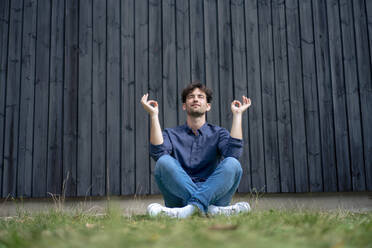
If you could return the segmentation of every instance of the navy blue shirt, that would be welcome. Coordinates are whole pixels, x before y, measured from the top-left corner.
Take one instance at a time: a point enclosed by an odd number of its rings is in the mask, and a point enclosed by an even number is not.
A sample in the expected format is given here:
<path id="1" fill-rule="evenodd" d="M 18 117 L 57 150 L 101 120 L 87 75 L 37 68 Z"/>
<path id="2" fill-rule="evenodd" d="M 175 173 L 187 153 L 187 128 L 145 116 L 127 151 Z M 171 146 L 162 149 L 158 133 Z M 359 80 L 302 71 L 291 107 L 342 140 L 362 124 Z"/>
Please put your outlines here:
<path id="1" fill-rule="evenodd" d="M 178 160 L 183 168 L 192 179 L 194 181 L 205 181 L 213 172 L 222 158 L 233 157 L 237 159 L 241 156 L 243 149 L 243 140 L 232 138 L 227 130 L 224 128 L 206 123 L 197 131 L 198 135 L 195 135 L 191 128 L 189 128 L 187 124 L 173 128 L 168 128 L 163 131 L 164 144 L 156 145 L 152 145 L 150 142 L 150 155 L 156 161 L 163 155 L 168 154 Z"/>

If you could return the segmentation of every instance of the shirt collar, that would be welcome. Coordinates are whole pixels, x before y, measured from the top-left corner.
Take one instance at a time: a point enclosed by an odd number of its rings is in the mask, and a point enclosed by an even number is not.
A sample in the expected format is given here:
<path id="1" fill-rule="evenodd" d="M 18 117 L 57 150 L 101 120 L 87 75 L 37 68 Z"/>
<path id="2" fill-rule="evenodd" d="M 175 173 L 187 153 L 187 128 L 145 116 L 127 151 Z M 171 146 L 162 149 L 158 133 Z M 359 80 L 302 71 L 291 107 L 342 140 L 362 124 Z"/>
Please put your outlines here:
<path id="1" fill-rule="evenodd" d="M 205 134 L 208 126 L 208 123 L 206 122 L 201 126 L 203 127 L 201 127 L 197 130 L 200 135 L 201 135 Z M 193 132 L 191 128 L 187 125 L 187 123 L 184 124 L 184 125 L 186 132 L 191 134 L 192 133 L 193 135 Z"/>

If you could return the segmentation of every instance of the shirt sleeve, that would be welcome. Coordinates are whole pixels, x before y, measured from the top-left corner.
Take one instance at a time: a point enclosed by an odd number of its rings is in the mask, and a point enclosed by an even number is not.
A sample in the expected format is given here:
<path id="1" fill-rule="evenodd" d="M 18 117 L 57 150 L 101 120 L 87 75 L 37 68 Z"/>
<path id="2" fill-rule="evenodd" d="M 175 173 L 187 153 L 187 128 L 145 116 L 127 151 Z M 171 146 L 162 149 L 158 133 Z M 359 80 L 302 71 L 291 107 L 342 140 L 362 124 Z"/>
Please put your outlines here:
<path id="1" fill-rule="evenodd" d="M 150 155 L 156 162 L 162 155 L 171 154 L 172 150 L 172 145 L 170 141 L 168 133 L 165 131 L 163 131 L 163 144 L 158 145 L 154 145 L 150 143 Z"/>
<path id="2" fill-rule="evenodd" d="M 243 150 L 243 140 L 241 139 L 232 138 L 229 133 L 226 129 L 222 128 L 219 133 L 219 140 L 218 147 L 220 152 L 224 158 L 229 157 L 233 157 L 237 159 L 239 159 L 242 154 Z"/>

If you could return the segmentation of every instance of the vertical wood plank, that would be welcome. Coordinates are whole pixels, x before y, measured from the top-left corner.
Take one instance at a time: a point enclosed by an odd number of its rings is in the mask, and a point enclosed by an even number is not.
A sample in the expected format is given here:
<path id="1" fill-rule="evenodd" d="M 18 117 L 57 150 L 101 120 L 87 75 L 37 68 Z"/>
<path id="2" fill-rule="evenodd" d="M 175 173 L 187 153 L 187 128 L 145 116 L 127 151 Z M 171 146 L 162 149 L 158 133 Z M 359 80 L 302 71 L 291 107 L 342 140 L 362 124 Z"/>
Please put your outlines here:
<path id="1" fill-rule="evenodd" d="M 77 129 L 78 115 L 77 116 L 78 73 L 78 2 L 74 0 L 66 0 L 65 5 L 65 48 L 64 71 L 63 108 L 63 187 L 63 193 L 67 196 L 76 196 L 77 162 Z"/>
<path id="2" fill-rule="evenodd" d="M 9 42 L 7 64 L 7 74 L 5 116 L 6 116 L 5 123 L 4 148 L 3 179 L 3 189 L 2 196 L 5 197 L 9 196 L 16 197 L 16 189 L 17 171 L 18 163 L 17 159 L 18 153 L 19 109 L 21 69 L 21 58 L 22 36 L 22 26 L 23 4 L 23 0 L 17 0 L 10 3 L 9 30 Z"/>
<path id="3" fill-rule="evenodd" d="M 36 53 L 35 94 L 34 132 L 33 155 L 33 176 L 32 193 L 33 197 L 43 197 L 47 196 L 46 191 L 47 193 L 47 163 L 48 129 L 48 116 L 49 92 L 50 47 L 51 13 L 52 3 L 48 0 L 40 0 L 38 3 L 37 32 Z"/>
<path id="4" fill-rule="evenodd" d="M 63 101 L 62 95 L 63 89 L 63 67 L 64 45 L 63 33 L 64 29 L 64 1 L 56 0 L 52 1 L 51 36 L 50 63 L 50 78 L 49 83 L 50 87 L 49 100 L 49 112 L 48 135 L 47 171 L 47 192 L 53 194 L 61 194 L 62 178 L 62 132 L 63 134 L 62 125 L 62 121 L 63 111 L 62 107 Z"/>
<path id="5" fill-rule="evenodd" d="M 234 98 L 242 102 L 241 98 L 243 95 L 247 96 L 247 86 L 246 63 L 245 31 L 244 22 L 244 1 L 240 0 L 231 0 L 231 14 L 232 36 L 232 50 L 233 72 L 234 75 L 233 80 L 233 84 L 235 97 Z M 244 150 L 242 156 L 240 160 L 243 171 L 242 178 L 238 190 L 241 192 L 248 192 L 251 187 L 251 175 L 249 147 L 248 148 L 249 139 L 248 132 L 249 128 L 248 123 L 248 114 L 245 113 L 243 116 L 242 123 L 243 134 Z M 224 102 L 224 104 L 228 105 L 232 102 Z M 228 85 L 224 86 L 228 88 Z"/>
<path id="6" fill-rule="evenodd" d="M 159 112 L 159 120 L 163 128 L 166 125 L 173 125 L 177 123 L 177 113 L 175 113 L 176 105 L 173 101 L 169 101 L 175 96 L 176 91 L 174 85 L 176 86 L 176 81 L 172 77 L 170 70 L 169 62 L 171 62 L 169 58 L 171 50 L 171 42 L 170 37 L 172 34 L 170 29 L 172 24 L 166 19 L 162 20 L 162 12 L 170 18 L 172 17 L 167 8 L 170 3 L 168 2 L 157 0 L 150 0 L 149 3 L 149 77 L 149 98 L 158 101 L 160 111 Z M 154 178 L 155 161 L 150 159 L 151 170 L 150 177 L 150 189 L 152 194 L 160 193 L 155 181 Z M 163 41 L 164 51 L 162 51 L 162 39 Z M 163 82 L 166 87 L 164 87 L 164 95 L 163 92 Z M 164 63 L 162 60 L 162 55 L 164 55 Z M 163 122 L 163 115 L 166 120 L 167 121 Z"/>
<path id="7" fill-rule="evenodd" d="M 120 194 L 120 129 L 120 54 L 118 51 L 120 43 L 120 2 L 116 0 L 108 0 L 107 3 L 107 148 L 106 146 L 107 160 L 106 166 L 108 167 L 107 187 L 108 186 L 107 194 L 118 195 Z"/>
<path id="8" fill-rule="evenodd" d="M 321 161 L 320 134 L 319 129 L 318 92 L 317 88 L 315 63 L 314 48 L 313 21 L 312 16 L 312 6 L 310 0 L 299 1 L 301 38 L 302 65 L 304 94 L 305 120 L 307 143 L 307 151 L 310 192 L 319 192 L 323 191 L 323 185 Z"/>
<path id="9" fill-rule="evenodd" d="M 229 1 L 219 0 L 217 4 L 218 11 L 218 49 L 219 59 L 218 64 L 219 68 L 218 69 L 219 77 L 220 81 L 219 86 L 221 90 L 220 93 L 220 112 L 221 118 L 220 122 L 222 127 L 229 129 L 232 123 L 232 114 L 230 104 L 233 100 L 233 75 L 232 52 L 232 39 L 230 5 Z"/>
<path id="10" fill-rule="evenodd" d="M 309 183 L 307 161 L 306 139 L 305 132 L 304 106 L 302 76 L 301 46 L 300 39 L 300 30 L 299 21 L 298 4 L 297 0 L 287 0 L 286 5 L 287 31 L 288 66 L 289 68 L 290 96 L 291 114 L 292 136 L 293 154 L 295 177 L 295 188 L 296 192 L 309 192 Z"/>
<path id="11" fill-rule="evenodd" d="M 207 114 L 207 121 L 212 124 L 216 125 L 220 125 L 220 94 L 219 85 L 218 62 L 219 55 L 218 42 L 218 31 L 217 27 L 218 23 L 217 8 L 217 0 L 208 0 L 204 2 L 204 22 L 205 44 L 205 71 L 206 77 L 205 82 L 206 86 L 212 89 L 213 93 L 212 108 Z M 228 104 L 228 102 L 224 100 L 222 104 Z"/>
<path id="12" fill-rule="evenodd" d="M 92 195 L 97 196 L 102 196 L 106 194 L 106 116 L 106 37 L 106 1 L 94 0 L 93 4 L 93 66 L 92 76 L 93 82 L 92 91 Z"/>
<path id="13" fill-rule="evenodd" d="M 93 53 L 92 49 L 93 39 L 93 18 L 92 14 L 93 2 L 92 0 L 80 1 L 79 10 L 79 66 L 78 93 L 78 119 L 77 162 L 77 196 L 87 196 L 91 195 L 92 179 L 92 100 L 92 59 Z"/>
<path id="14" fill-rule="evenodd" d="M 258 3 L 259 13 L 260 44 L 261 58 L 261 68 L 262 90 L 263 114 L 265 160 L 267 192 L 280 192 L 280 170 L 278 149 L 277 128 L 276 105 L 276 95 L 274 82 L 275 80 L 274 69 L 272 24 L 271 11 L 271 3 L 268 1 L 261 1 Z"/>
<path id="15" fill-rule="evenodd" d="M 372 188 L 372 165 L 372 89 L 372 80 L 371 76 L 372 56 L 372 1 L 367 1 L 359 0 L 353 2 L 355 36 L 357 60 L 357 69 L 359 81 L 359 90 L 361 111 L 362 125 L 365 171 L 366 189 L 371 192 Z"/>
<path id="16" fill-rule="evenodd" d="M 248 112 L 249 120 L 249 138 L 250 136 L 249 146 L 251 157 L 251 166 L 252 188 L 252 192 L 261 192 L 266 190 L 265 186 L 266 184 L 263 139 L 262 106 L 260 59 L 259 32 L 258 25 L 258 8 L 256 0 L 250 0 L 245 2 L 245 15 L 247 58 L 247 69 L 248 91 L 248 96 L 251 98 L 252 104 Z"/>
<path id="17" fill-rule="evenodd" d="M 190 41 L 190 17 L 189 0 L 176 0 L 176 32 L 177 54 L 177 86 L 178 90 L 177 95 L 178 103 L 178 124 L 181 125 L 186 122 L 186 115 L 182 109 L 182 100 L 180 96 L 182 91 L 191 81 L 191 74 Z"/>
<path id="18" fill-rule="evenodd" d="M 348 126 L 349 142 L 350 155 L 351 171 L 352 189 L 354 191 L 364 191 L 366 186 L 365 177 L 363 151 L 363 145 L 361 125 L 361 112 L 359 102 L 359 90 L 357 68 L 355 40 L 354 32 L 353 9 L 352 1 L 344 0 L 340 0 L 340 14 L 343 51 L 343 61 L 345 81 L 347 115 Z"/>
<path id="19" fill-rule="evenodd" d="M 121 70 L 122 96 L 122 135 L 121 144 L 122 150 L 121 163 L 122 167 L 121 174 L 121 190 L 122 194 L 126 195 L 135 193 L 135 116 L 135 106 L 138 102 L 138 99 L 135 99 L 134 68 L 135 59 L 134 56 L 134 36 L 135 32 L 134 27 L 134 0 L 124 0 L 121 5 L 121 50 L 122 66 Z"/>
<path id="20" fill-rule="evenodd" d="M 339 2 L 334 0 L 332 1 L 327 1 L 327 10 L 329 33 L 330 55 L 331 69 L 332 89 L 333 97 L 334 119 L 335 131 L 336 151 L 338 182 L 338 191 L 349 191 L 352 189 L 350 172 L 350 162 L 347 125 L 346 100 L 344 78 L 342 63 L 342 46 L 340 25 L 339 6 Z"/>
<path id="21" fill-rule="evenodd" d="M 191 57 L 191 77 L 192 81 L 199 81 L 205 85 L 205 74 L 204 41 L 204 33 L 203 14 L 204 16 L 203 9 L 203 1 L 195 0 L 189 0 L 190 4 L 190 35 Z"/>
<path id="22" fill-rule="evenodd" d="M 280 169 L 280 178 L 281 192 L 295 192 L 294 181 L 293 159 L 292 146 L 292 134 L 291 129 L 289 88 L 288 71 L 288 60 L 287 47 L 286 30 L 285 7 L 285 2 L 281 0 L 276 0 L 272 2 L 272 7 L 274 51 L 275 84 L 276 94 L 278 126 L 277 125 L 278 133 L 278 145 Z"/>
<path id="23" fill-rule="evenodd" d="M 319 111 L 321 143 L 321 153 L 323 173 L 323 186 L 325 192 L 333 192 L 337 191 L 337 179 L 336 168 L 335 147 L 333 110 L 332 103 L 332 89 L 330 71 L 330 64 L 329 51 L 327 22 L 326 9 L 326 5 L 325 1 L 319 0 L 314 0 L 313 3 L 314 27 L 315 52 L 316 62 L 316 70 L 318 86 Z"/>
<path id="24" fill-rule="evenodd" d="M 177 99 L 180 97 L 177 91 L 177 61 L 176 38 L 175 15 L 175 0 L 163 0 L 162 3 L 162 42 L 163 54 L 162 52 L 163 60 L 163 74 L 162 76 L 163 80 L 162 84 L 163 88 L 163 94 L 162 92 L 163 100 L 164 128 L 170 127 L 174 127 L 178 124 L 177 117 L 178 112 L 177 109 Z M 153 51 L 150 55 L 151 60 L 151 54 L 155 55 L 153 47 L 150 43 L 151 50 Z M 161 58 L 160 53 L 158 57 L 159 61 Z M 151 86 L 150 84 L 150 90 L 154 90 Z M 152 59 L 155 63 L 156 62 L 153 57 Z M 151 27 L 150 26 L 150 36 L 151 34 Z M 159 49 L 161 49 L 161 45 L 160 43 Z M 150 83 L 151 81 L 151 73 L 150 75 Z M 161 85 L 160 83 L 159 89 Z"/>
<path id="25" fill-rule="evenodd" d="M 4 161 L 3 152 L 5 133 L 5 111 L 6 101 L 7 69 L 8 50 L 9 26 L 9 15 L 10 1 L 6 0 L 4 1 L 0 1 L 0 197 L 2 196 L 3 180 L 3 175 Z"/>
<path id="26" fill-rule="evenodd" d="M 144 0 L 135 1 L 135 80 L 135 103 L 138 103 L 143 95 L 148 91 L 149 69 L 148 63 L 149 61 L 149 47 L 148 38 L 149 26 L 148 5 L 148 1 Z M 147 112 L 139 104 L 135 104 L 135 122 L 136 130 L 135 134 L 136 140 L 136 194 L 147 194 L 150 190 L 150 181 L 149 146 L 149 121 Z"/>
<path id="27" fill-rule="evenodd" d="M 17 183 L 17 197 L 31 197 L 32 181 L 33 141 L 34 107 L 34 94 L 35 72 L 35 65 L 36 31 L 37 1 L 33 0 L 25 0 L 24 5 L 23 34 L 22 43 L 22 62 L 21 85 L 20 113 L 19 136 L 18 172 Z"/>

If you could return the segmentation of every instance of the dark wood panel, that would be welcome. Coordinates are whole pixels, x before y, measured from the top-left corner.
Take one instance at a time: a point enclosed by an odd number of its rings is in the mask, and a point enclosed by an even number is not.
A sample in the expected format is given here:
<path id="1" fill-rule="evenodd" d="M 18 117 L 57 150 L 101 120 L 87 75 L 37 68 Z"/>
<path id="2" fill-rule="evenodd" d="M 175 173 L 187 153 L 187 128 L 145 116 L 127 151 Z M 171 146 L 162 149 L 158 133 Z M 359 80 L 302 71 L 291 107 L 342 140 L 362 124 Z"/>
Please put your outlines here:
<path id="1" fill-rule="evenodd" d="M 204 52 L 205 54 L 204 45 L 204 21 L 203 5 L 204 5 L 203 1 L 195 0 L 189 0 L 190 26 L 190 35 L 191 57 L 191 77 L 192 81 L 200 81 L 205 85 L 205 61 Z"/>
<path id="2" fill-rule="evenodd" d="M 336 152 L 337 165 L 338 185 L 339 191 L 350 191 L 352 188 L 351 182 L 349 149 L 347 124 L 346 101 L 342 55 L 342 46 L 340 24 L 338 21 L 340 17 L 339 14 L 339 3 L 336 1 L 327 1 L 327 11 L 329 32 L 330 52 L 331 73 L 332 85 L 335 130 Z"/>
<path id="3" fill-rule="evenodd" d="M 304 99 L 305 115 L 305 120 L 307 143 L 307 153 L 309 177 L 309 190 L 312 192 L 319 192 L 323 191 L 323 185 L 321 161 L 321 157 L 319 117 L 318 97 L 316 71 L 315 64 L 314 41 L 313 27 L 312 6 L 310 0 L 302 0 L 304 1 L 299 1 L 301 38 L 301 48 L 303 60 L 302 61 Z"/>
<path id="4" fill-rule="evenodd" d="M 77 160 L 77 196 L 87 196 L 91 195 L 92 179 L 92 83 L 93 79 L 92 77 L 93 35 L 93 0 L 87 0 L 83 1 L 80 1 L 79 12 L 79 58 L 78 99 L 78 121 Z"/>
<path id="5" fill-rule="evenodd" d="M 53 194 L 61 194 L 62 180 L 62 132 L 63 134 L 62 126 L 63 108 L 62 110 L 63 102 L 63 78 L 64 74 L 63 69 L 64 45 L 64 32 L 63 34 L 64 26 L 64 1 L 55 0 L 52 1 L 51 38 L 50 61 L 49 98 L 49 117 L 48 130 L 47 179 L 47 192 Z"/>
<path id="6" fill-rule="evenodd" d="M 78 84 L 78 19 L 78 2 L 73 0 L 66 0 L 65 5 L 65 41 L 64 78 L 63 101 L 63 192 L 65 196 L 76 196 L 77 162 L 77 134 L 78 110 L 77 106 Z"/>
<path id="7" fill-rule="evenodd" d="M 247 69 L 248 91 L 248 95 L 251 99 L 252 105 L 248 111 L 249 119 L 249 146 L 251 157 L 251 168 L 252 186 L 251 191 L 256 192 L 262 192 L 266 190 L 266 182 L 264 158 L 262 110 L 262 96 L 261 83 L 260 56 L 258 20 L 258 12 L 257 1 L 253 0 L 245 1 L 246 42 L 247 52 Z M 221 92 L 225 92 L 224 88 Z"/>
<path id="8" fill-rule="evenodd" d="M 147 91 L 148 93 L 149 69 L 148 63 L 149 61 L 149 49 L 148 36 L 149 30 L 148 2 L 144 0 L 135 1 L 135 47 L 135 102 L 136 104 Z M 136 194 L 148 194 L 150 190 L 150 160 L 148 155 L 149 153 L 149 122 L 148 115 L 141 105 L 135 104 L 135 124 L 136 130 L 135 134 L 136 142 L 135 140 L 136 150 Z"/>
<path id="9" fill-rule="evenodd" d="M 121 112 L 122 114 L 122 136 L 121 143 L 122 150 L 121 163 L 122 167 L 121 172 L 121 190 L 122 194 L 126 195 L 135 193 L 135 116 L 135 104 L 138 104 L 139 99 L 135 99 L 134 68 L 134 64 L 135 60 L 134 55 L 134 0 L 124 0 L 121 4 L 121 52 L 122 65 L 121 72 L 122 92 L 121 90 L 122 98 L 121 104 L 122 108 Z"/>
<path id="10" fill-rule="evenodd" d="M 5 197 L 11 196 L 12 197 L 16 197 L 16 185 L 18 161 L 18 139 L 19 111 L 21 64 L 22 29 L 23 4 L 23 0 L 16 0 L 11 2 L 9 16 L 9 41 L 7 64 L 7 74 L 5 116 L 6 116 L 5 123 L 4 146 L 3 181 L 2 196 Z"/>
<path id="11" fill-rule="evenodd" d="M 233 75 L 232 52 L 232 36 L 231 25 L 230 2 L 222 0 L 218 0 L 217 4 L 218 20 L 218 54 L 219 58 L 218 65 L 219 80 L 220 82 L 219 86 L 221 90 L 220 93 L 220 112 L 221 119 L 220 122 L 222 127 L 229 129 L 232 123 L 232 115 L 230 103 L 234 100 L 233 89 Z"/>
<path id="12" fill-rule="evenodd" d="M 106 165 L 108 168 L 107 184 L 108 190 L 107 194 L 116 195 L 120 195 L 120 134 L 120 76 L 120 54 L 118 50 L 120 46 L 120 3 L 116 0 L 108 0 L 107 3 L 107 149 L 107 154 Z"/>
<path id="13" fill-rule="evenodd" d="M 47 157 L 46 155 L 48 151 L 48 115 L 49 93 L 49 86 L 50 50 L 51 45 L 50 41 L 51 27 L 51 1 L 47 0 L 42 0 L 38 2 L 37 34 L 36 47 L 36 61 L 35 84 L 35 103 L 34 122 L 33 165 L 33 174 L 32 193 L 33 197 L 42 197 L 47 196 Z"/>
<path id="14" fill-rule="evenodd" d="M 366 184 L 365 179 L 362 136 L 361 123 L 361 112 L 359 102 L 359 90 L 357 68 L 355 40 L 354 31 L 353 10 L 352 1 L 342 0 L 340 2 L 340 14 L 343 50 L 343 61 L 345 81 L 346 101 L 348 123 L 349 145 L 350 153 L 351 175 L 353 191 L 364 191 Z"/>
<path id="15" fill-rule="evenodd" d="M 170 49 L 170 41 L 169 37 L 173 33 L 169 30 L 171 22 L 162 19 L 162 10 L 164 13 L 164 18 L 167 14 L 170 19 L 171 15 L 168 10 L 169 2 L 163 2 L 159 0 L 151 0 L 149 3 L 149 73 L 149 95 L 150 99 L 155 99 L 159 105 L 159 120 L 162 127 L 167 126 L 174 126 L 177 122 L 176 104 L 170 100 L 174 96 L 176 91 L 172 85 L 173 83 L 176 87 L 176 80 L 170 80 L 171 72 L 169 67 Z M 155 161 L 150 159 L 151 172 L 150 175 L 150 191 L 152 194 L 160 192 L 156 184 L 154 177 Z M 164 53 L 162 49 L 162 41 L 163 39 Z M 163 83 L 164 85 L 164 96 L 163 93 Z M 164 63 L 162 59 L 164 55 Z M 149 137 L 147 141 L 149 144 Z M 175 54 L 173 54 L 175 60 Z M 173 112 L 171 109 L 173 106 Z"/>
<path id="16" fill-rule="evenodd" d="M 31 189 L 32 183 L 33 141 L 34 107 L 34 94 L 35 72 L 35 66 L 36 30 L 37 3 L 33 0 L 25 0 L 24 5 L 23 34 L 22 43 L 22 62 L 20 104 L 19 143 L 18 164 L 17 187 L 17 197 L 31 197 L 32 195 Z"/>
<path id="17" fill-rule="evenodd" d="M 212 89 L 213 93 L 212 108 L 207 114 L 207 121 L 212 124 L 216 125 L 220 125 L 220 103 L 221 105 L 220 96 L 218 66 L 219 49 L 218 48 L 218 39 L 217 0 L 209 0 L 204 2 L 204 9 L 205 51 L 205 69 L 206 77 L 205 82 L 206 86 Z M 229 105 L 227 99 L 224 99 L 222 103 Z"/>
<path id="18" fill-rule="evenodd" d="M 277 124 L 278 134 L 278 146 L 280 170 L 280 178 L 281 192 L 295 192 L 292 144 L 292 140 L 290 104 L 289 90 L 288 67 L 287 41 L 286 36 L 286 29 L 285 6 L 283 1 L 279 0 L 272 1 L 273 35 L 274 57 L 275 79 L 276 100 L 277 108 L 277 116 L 278 120 Z"/>
<path id="19" fill-rule="evenodd" d="M 334 129 L 333 122 L 334 124 L 332 101 L 332 89 L 330 71 L 330 64 L 329 51 L 328 34 L 326 10 L 326 5 L 325 1 L 319 0 L 315 0 L 313 3 L 314 37 L 315 45 L 316 69 L 318 88 L 319 109 L 321 144 L 321 153 L 323 173 L 324 191 L 329 192 L 337 191 L 337 178 L 336 169 L 335 146 Z"/>
<path id="20" fill-rule="evenodd" d="M 176 0 L 176 27 L 177 61 L 177 86 L 178 90 L 177 94 L 178 104 L 178 124 L 183 125 L 186 121 L 186 115 L 182 109 L 182 100 L 180 96 L 181 92 L 191 81 L 191 74 L 190 35 L 190 16 L 189 1 L 181 0 Z"/>
<path id="21" fill-rule="evenodd" d="M 364 1 L 359 0 L 357 1 L 353 1 L 354 19 L 355 36 L 358 71 L 359 90 L 361 111 L 363 140 L 365 173 L 366 189 L 371 192 L 372 188 L 372 165 L 372 89 L 372 80 L 371 76 L 372 56 L 372 1 Z"/>
<path id="22" fill-rule="evenodd" d="M 276 110 L 276 94 L 274 82 L 275 79 L 274 70 L 272 22 L 271 13 L 271 5 L 269 1 L 260 1 L 258 4 L 260 39 L 261 72 L 263 112 L 264 142 L 265 159 L 266 179 L 266 188 L 267 192 L 280 192 L 280 170 L 278 148 L 277 123 Z"/>
<path id="23" fill-rule="evenodd" d="M 92 82 L 92 195 L 97 196 L 101 196 L 106 194 L 106 178 L 107 174 L 106 167 L 106 90 L 106 1 L 93 1 L 93 52 L 92 57 L 93 61 Z"/>
<path id="24" fill-rule="evenodd" d="M 306 138 L 305 127 L 304 100 L 302 78 L 302 62 L 301 51 L 300 30 L 299 17 L 298 2 L 295 0 L 287 0 L 286 5 L 287 33 L 288 65 L 289 69 L 290 95 L 291 115 L 292 135 L 293 154 L 295 178 L 295 188 L 296 192 L 309 192 L 309 182 L 307 160 Z"/>
<path id="25" fill-rule="evenodd" d="M 4 161 L 3 152 L 5 129 L 5 114 L 6 96 L 7 74 L 7 62 L 8 54 L 9 22 L 9 11 L 10 5 L 9 7 L 10 2 L 9 0 L 0 1 L 0 197 L 2 196 L 3 180 L 3 175 Z"/>
<path id="26" fill-rule="evenodd" d="M 233 0 L 231 3 L 231 14 L 232 36 L 232 49 L 233 73 L 234 75 L 233 80 L 234 98 L 242 103 L 242 95 L 247 96 L 247 86 L 246 63 L 245 25 L 244 22 L 244 1 L 240 0 Z M 248 133 L 249 129 L 248 120 L 248 114 L 244 113 L 242 120 L 243 138 L 244 146 L 244 150 L 240 160 L 243 171 L 242 178 L 238 190 L 240 191 L 247 192 L 251 187 L 251 175 L 249 147 L 249 140 Z M 232 103 L 224 100 L 222 104 L 230 105 Z"/>

